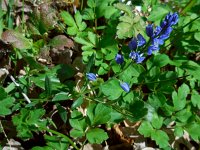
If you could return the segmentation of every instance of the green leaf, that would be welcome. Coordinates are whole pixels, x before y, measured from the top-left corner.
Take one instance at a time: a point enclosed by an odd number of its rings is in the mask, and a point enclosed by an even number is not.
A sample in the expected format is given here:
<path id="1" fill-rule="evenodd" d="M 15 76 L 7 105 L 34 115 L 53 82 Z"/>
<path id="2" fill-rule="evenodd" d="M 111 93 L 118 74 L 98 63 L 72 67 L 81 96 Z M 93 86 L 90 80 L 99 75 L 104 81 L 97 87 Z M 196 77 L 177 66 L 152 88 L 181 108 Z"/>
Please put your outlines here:
<path id="1" fill-rule="evenodd" d="M 77 108 L 77 107 L 81 106 L 81 105 L 83 102 L 83 97 L 79 97 L 78 99 L 74 101 L 71 107 L 73 109 Z"/>
<path id="2" fill-rule="evenodd" d="M 68 25 L 69 26 L 76 26 L 76 24 L 73 18 L 70 13 L 66 11 L 62 11 L 60 14 L 61 16 L 64 21 L 64 23 Z"/>
<path id="3" fill-rule="evenodd" d="M 79 137 L 83 137 L 85 134 L 85 132 L 81 130 L 73 129 L 70 131 L 70 136 L 73 137 L 78 138 Z"/>
<path id="4" fill-rule="evenodd" d="M 8 95 L 5 91 L 3 87 L 0 86 L 0 99 L 3 99 L 7 97 Z"/>
<path id="5" fill-rule="evenodd" d="M 62 106 L 58 103 L 56 104 L 58 112 L 60 116 L 64 123 L 66 123 L 67 119 L 67 110 Z"/>
<path id="6" fill-rule="evenodd" d="M 90 129 L 86 134 L 86 136 L 88 140 L 91 144 L 100 144 L 104 141 L 108 139 L 108 136 L 106 132 L 104 132 L 104 130 L 97 128 L 93 128 L 95 129 Z"/>
<path id="7" fill-rule="evenodd" d="M 44 137 L 47 145 L 53 149 L 56 150 L 60 149 L 58 150 L 64 150 L 68 149 L 69 145 L 68 141 L 66 139 L 54 136 L 50 136 L 46 135 Z"/>
<path id="8" fill-rule="evenodd" d="M 93 45 L 95 46 L 97 42 L 97 35 L 92 32 L 88 32 L 88 38 Z"/>
<path id="9" fill-rule="evenodd" d="M 90 123 L 92 126 L 96 126 L 98 125 L 107 123 L 110 120 L 111 116 L 111 109 L 104 105 L 100 103 L 95 106 L 94 104 L 93 104 L 89 106 L 87 111 L 87 115 L 90 121 Z"/>
<path id="10" fill-rule="evenodd" d="M 123 91 L 123 90 L 120 86 L 120 84 L 118 80 L 114 79 L 111 80 L 101 85 L 101 89 L 104 95 L 105 94 L 108 98 L 109 100 L 113 100 L 118 99 L 121 95 Z"/>
<path id="11" fill-rule="evenodd" d="M 156 141 L 156 144 L 159 145 L 160 148 L 164 148 L 168 146 L 169 146 L 169 142 L 168 144 L 169 138 L 168 136 L 164 131 L 160 130 L 156 130 L 156 131 L 152 133 L 151 138 Z"/>
<path id="12" fill-rule="evenodd" d="M 77 11 L 75 15 L 76 26 L 77 25 L 79 29 L 79 31 L 81 31 L 85 30 L 87 26 L 85 22 L 82 22 L 82 17 L 79 11 Z"/>
<path id="13" fill-rule="evenodd" d="M 189 121 L 190 117 L 192 117 L 192 115 L 191 110 L 187 108 L 188 109 L 185 109 L 181 110 L 175 114 L 175 117 L 180 121 L 183 123 L 187 123 L 185 122 Z"/>
<path id="14" fill-rule="evenodd" d="M 194 35 L 194 38 L 198 41 L 200 42 L 200 32 L 196 32 Z"/>
<path id="15" fill-rule="evenodd" d="M 196 122 L 195 123 L 187 124 L 189 125 L 185 128 L 186 130 L 192 138 L 193 139 L 197 142 L 199 142 L 200 138 L 200 133 L 199 135 L 200 131 L 200 124 Z"/>
<path id="16" fill-rule="evenodd" d="M 144 120 L 138 129 L 139 133 L 143 135 L 145 136 L 143 137 L 150 137 L 151 135 L 151 133 L 155 131 L 151 125 L 150 122 L 146 121 L 145 122 Z"/>
<path id="17" fill-rule="evenodd" d="M 152 65 L 154 66 L 163 67 L 167 65 L 170 61 L 169 57 L 168 56 L 164 54 L 159 54 L 161 55 L 156 55 L 153 60 L 153 64 Z"/>
<path id="18" fill-rule="evenodd" d="M 73 110 L 72 114 L 71 112 L 71 119 L 69 119 L 69 121 L 70 125 L 74 128 L 70 131 L 70 135 L 74 137 L 80 137 L 84 136 L 86 128 L 87 128 L 86 120 L 82 115 L 81 113 L 76 110 Z"/>
<path id="19" fill-rule="evenodd" d="M 193 106 L 198 107 L 199 110 L 200 108 L 200 97 L 199 93 L 195 90 L 193 90 L 192 93 L 191 99 Z"/>
<path id="20" fill-rule="evenodd" d="M 116 8 L 120 10 L 125 12 L 128 16 L 133 17 L 133 15 L 132 10 L 130 6 L 125 4 L 126 3 L 118 3 L 114 5 Z"/>
<path id="21" fill-rule="evenodd" d="M 1 109 L 0 110 L 0 116 L 5 116 L 11 114 L 12 112 L 10 109 L 10 107 L 14 105 L 14 103 L 15 99 L 12 97 L 6 97 L 8 98 L 1 99 L 0 102 Z"/>
<path id="22" fill-rule="evenodd" d="M 61 101 L 70 99 L 72 97 L 68 94 L 70 93 L 63 92 L 59 92 L 61 93 L 57 93 L 52 100 L 53 101 Z"/>
<path id="23" fill-rule="evenodd" d="M 151 12 L 149 17 L 148 18 L 149 21 L 154 21 L 161 20 L 169 11 L 170 10 L 166 7 L 159 5 L 155 5 L 157 6 L 154 6 L 152 11 Z"/>
<path id="24" fill-rule="evenodd" d="M 46 95 L 47 97 L 51 96 L 52 90 L 51 86 L 51 82 L 50 78 L 46 75 L 45 80 L 45 89 Z"/>
<path id="25" fill-rule="evenodd" d="M 184 132 L 184 131 L 182 127 L 176 125 L 174 130 L 174 134 L 175 136 L 182 137 Z"/>
<path id="26" fill-rule="evenodd" d="M 158 92 L 156 93 L 150 94 L 148 97 L 148 101 L 151 106 L 155 108 L 153 109 L 157 109 L 156 110 L 164 105 L 167 100 L 164 94 L 160 92 Z"/>
<path id="27" fill-rule="evenodd" d="M 86 70 L 85 68 L 86 73 L 89 73 L 91 69 L 94 64 L 95 60 L 95 53 L 93 53 L 90 57 L 89 55 L 89 60 L 86 66 Z"/>
<path id="28" fill-rule="evenodd" d="M 176 111 L 180 110 L 184 108 L 186 104 L 186 98 L 190 91 L 189 87 L 185 84 L 182 84 L 180 88 L 179 86 L 178 93 L 174 91 L 172 94 L 172 96 L 174 107 Z"/>
<path id="29" fill-rule="evenodd" d="M 159 114 L 155 113 L 154 112 L 153 117 L 151 121 L 153 127 L 157 129 L 160 129 L 161 128 L 163 124 L 163 119 L 164 121 L 163 117 L 157 115 Z"/>
<path id="30" fill-rule="evenodd" d="M 17 130 L 17 136 L 23 139 L 27 139 L 32 137 L 32 131 L 37 132 L 40 130 L 36 127 L 38 126 L 42 127 L 46 127 L 47 123 L 48 122 L 44 119 L 42 119 L 42 117 L 45 113 L 45 110 L 43 109 L 27 110 L 29 109 L 22 108 L 19 114 L 15 115 L 12 119 L 13 124 L 16 126 Z"/>
<path id="31" fill-rule="evenodd" d="M 193 61 L 187 61 L 181 64 L 183 65 L 179 67 L 182 69 L 187 71 L 186 72 L 190 75 L 191 75 L 196 79 L 200 81 L 200 75 L 199 77 L 200 71 L 200 65 L 196 63 Z"/>

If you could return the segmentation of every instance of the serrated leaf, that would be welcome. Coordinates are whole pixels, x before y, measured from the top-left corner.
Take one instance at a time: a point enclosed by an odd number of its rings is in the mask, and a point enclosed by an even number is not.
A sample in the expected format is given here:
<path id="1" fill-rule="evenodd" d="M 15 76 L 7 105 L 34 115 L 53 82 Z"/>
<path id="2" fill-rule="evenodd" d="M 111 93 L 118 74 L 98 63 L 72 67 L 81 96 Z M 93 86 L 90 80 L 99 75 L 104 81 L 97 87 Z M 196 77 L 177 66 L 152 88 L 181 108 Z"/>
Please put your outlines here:
<path id="1" fill-rule="evenodd" d="M 180 110 L 184 108 L 186 104 L 186 98 L 190 91 L 189 87 L 187 86 L 189 85 L 183 84 L 182 84 L 180 88 L 179 86 L 178 93 L 174 91 L 172 94 L 173 103 L 176 111 Z"/>
<path id="2" fill-rule="evenodd" d="M 133 15 L 132 10 L 130 6 L 123 3 L 118 3 L 114 5 L 116 8 L 120 10 L 125 12 L 128 16 L 133 17 Z"/>
<path id="3" fill-rule="evenodd" d="M 189 124 L 186 128 L 186 130 L 192 138 L 193 139 L 198 142 L 199 142 L 200 138 L 200 133 L 199 135 L 200 131 L 200 124 L 196 122 Z"/>
<path id="4" fill-rule="evenodd" d="M 200 75 L 199 77 L 200 71 L 200 65 L 193 61 L 187 61 L 183 63 L 182 64 L 180 67 L 181 69 L 186 70 L 188 74 L 194 76 L 194 78 L 200 81 Z"/>
<path id="5" fill-rule="evenodd" d="M 108 139 L 108 136 L 106 132 L 104 132 L 104 130 L 97 128 L 93 128 L 95 129 L 90 129 L 86 134 L 86 136 L 88 140 L 91 144 L 100 144 L 104 141 Z"/>
<path id="6" fill-rule="evenodd" d="M 104 105 L 99 103 L 99 105 L 98 103 L 95 107 L 95 105 L 91 105 L 89 106 L 87 111 L 87 115 L 90 121 L 90 123 L 92 126 L 96 126 L 98 125 L 107 123 L 109 121 L 111 117 L 111 109 L 108 107 Z M 105 117 L 102 117 L 103 116 Z"/>
<path id="7" fill-rule="evenodd" d="M 169 138 L 168 136 L 164 131 L 160 130 L 156 130 L 156 131 L 152 133 L 151 138 L 156 141 L 156 144 L 159 145 L 160 148 L 164 148 L 168 146 L 169 146 L 169 142 L 168 144 Z"/>
<path id="8" fill-rule="evenodd" d="M 93 45 L 95 46 L 97 41 L 97 35 L 92 32 L 88 32 L 88 38 Z"/>
<path id="9" fill-rule="evenodd" d="M 85 134 L 85 132 L 81 130 L 73 129 L 70 131 L 70 136 L 77 138 L 78 137 L 83 137 Z"/>
<path id="10" fill-rule="evenodd" d="M 163 120 L 165 120 L 160 116 L 157 115 L 159 114 L 154 113 L 151 121 L 153 127 L 157 129 L 160 129 L 161 128 L 163 124 Z"/>
<path id="11" fill-rule="evenodd" d="M 11 114 L 12 112 L 10 108 L 10 107 L 14 105 L 14 103 L 15 99 L 12 97 L 6 97 L 8 98 L 1 99 L 0 102 L 1 109 L 0 110 L 0 116 L 3 116 Z"/>
<path id="12" fill-rule="evenodd" d="M 76 26 L 77 25 L 79 29 L 79 31 L 81 31 L 85 30 L 87 26 L 85 22 L 82 22 L 82 17 L 79 11 L 77 11 L 75 15 Z"/>
<path id="13" fill-rule="evenodd" d="M 62 19 L 65 21 L 63 22 L 69 26 L 76 26 L 76 24 L 73 17 L 72 17 L 70 13 L 66 11 L 62 11 L 60 14 L 62 18 Z"/>
<path id="14" fill-rule="evenodd" d="M 175 126 L 174 133 L 175 136 L 182 137 L 184 132 L 183 128 L 179 126 Z"/>
<path id="15" fill-rule="evenodd" d="M 150 137 L 151 135 L 151 133 L 155 131 L 151 125 L 150 122 L 146 121 L 145 122 L 144 120 L 138 129 L 139 133 L 143 135 L 145 136 L 143 137 Z"/>
<path id="16" fill-rule="evenodd" d="M 194 90 L 193 89 L 191 99 L 193 106 L 198 107 L 200 110 L 200 96 L 198 92 Z"/>
<path id="17" fill-rule="evenodd" d="M 45 110 L 43 109 L 28 110 L 29 109 L 22 108 L 19 114 L 13 116 L 12 121 L 15 126 L 16 126 L 17 130 L 17 136 L 23 139 L 27 139 L 32 137 L 33 136 L 32 131 L 37 132 L 40 130 L 36 127 L 38 126 L 42 127 L 46 127 L 47 122 L 44 118 L 43 120 L 42 117 L 45 113 Z"/>
<path id="18" fill-rule="evenodd" d="M 118 99 L 121 95 L 123 91 L 123 90 L 120 86 L 120 84 L 118 80 L 114 79 L 113 79 L 109 81 L 104 84 L 101 85 L 101 89 L 103 93 L 107 96 L 109 100 L 113 100 Z"/>

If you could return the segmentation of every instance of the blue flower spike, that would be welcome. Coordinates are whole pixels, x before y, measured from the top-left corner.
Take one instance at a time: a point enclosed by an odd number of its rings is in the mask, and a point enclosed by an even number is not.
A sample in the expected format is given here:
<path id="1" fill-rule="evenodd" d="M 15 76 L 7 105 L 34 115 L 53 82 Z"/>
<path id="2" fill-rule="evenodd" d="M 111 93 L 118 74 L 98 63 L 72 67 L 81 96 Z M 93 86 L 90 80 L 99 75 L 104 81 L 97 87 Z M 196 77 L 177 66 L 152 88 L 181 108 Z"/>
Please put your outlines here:
<path id="1" fill-rule="evenodd" d="M 153 35 L 153 24 L 148 24 L 150 25 L 146 26 L 146 32 L 147 36 L 152 37 Z"/>
<path id="2" fill-rule="evenodd" d="M 91 81 L 95 81 L 97 78 L 97 76 L 93 73 L 86 73 L 87 78 Z"/>
<path id="3" fill-rule="evenodd" d="M 117 54 L 115 57 L 115 60 L 117 64 L 122 64 L 124 61 L 124 59 L 122 55 L 121 54 Z"/>
<path id="4" fill-rule="evenodd" d="M 121 82 L 120 85 L 123 90 L 128 93 L 130 91 L 130 87 L 129 87 L 128 83 L 124 82 Z"/>
<path id="5" fill-rule="evenodd" d="M 137 37 L 138 41 L 137 46 L 140 47 L 146 44 L 146 40 L 144 38 L 141 34 L 138 34 Z"/>
<path id="6" fill-rule="evenodd" d="M 137 39 L 136 38 L 132 38 L 132 39 L 129 43 L 128 45 L 130 50 L 136 50 L 137 48 Z"/>
<path id="7" fill-rule="evenodd" d="M 158 51 L 160 49 L 159 46 L 164 44 L 165 40 L 169 38 L 171 33 L 173 29 L 172 26 L 177 24 L 178 23 L 178 19 L 179 19 L 178 15 L 175 11 L 175 13 L 172 14 L 172 13 L 167 14 L 167 15 L 164 20 L 160 23 L 160 26 L 157 26 L 153 32 L 153 26 L 152 25 L 148 25 L 146 28 L 146 32 L 147 36 L 149 36 L 151 38 L 151 42 L 152 42 L 150 46 L 149 45 L 147 54 L 150 55 L 154 52 Z M 153 36 L 152 34 L 153 33 Z"/>
<path id="8" fill-rule="evenodd" d="M 142 63 L 144 61 L 145 57 L 143 57 L 143 53 L 140 54 L 139 52 L 134 52 L 134 51 L 130 53 L 129 56 L 130 58 L 134 60 L 137 64 Z"/>

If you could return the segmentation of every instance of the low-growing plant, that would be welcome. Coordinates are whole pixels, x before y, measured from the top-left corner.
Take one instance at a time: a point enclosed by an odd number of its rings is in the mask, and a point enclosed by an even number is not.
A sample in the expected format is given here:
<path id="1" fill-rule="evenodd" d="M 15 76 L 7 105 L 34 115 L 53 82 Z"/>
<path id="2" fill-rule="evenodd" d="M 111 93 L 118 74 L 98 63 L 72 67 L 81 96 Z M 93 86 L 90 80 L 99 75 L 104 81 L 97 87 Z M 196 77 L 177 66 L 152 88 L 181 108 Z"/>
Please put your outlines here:
<path id="1" fill-rule="evenodd" d="M 200 3 L 193 0 L 179 4 L 176 0 L 174 8 L 171 1 L 165 4 L 161 1 L 151 0 L 135 2 L 131 5 L 115 0 L 88 0 L 87 4 L 81 3 L 82 7 L 73 14 L 65 10 L 60 11 L 59 16 L 54 15 L 55 9 L 50 7 L 46 13 L 33 11 L 27 26 L 33 30 L 27 30 L 26 37 L 20 33 L 19 29 L 11 30 L 8 25 L 8 30 L 2 32 L 2 40 L 11 44 L 13 48 L 10 58 L 14 67 L 12 76 L 8 71 L 2 70 L 11 80 L 1 85 L 0 102 L 2 107 L 0 111 L 1 121 L 6 121 L 8 116 L 12 116 L 12 124 L 16 129 L 18 138 L 25 140 L 34 138 L 35 134 L 42 133 L 46 146 L 36 145 L 31 149 L 66 149 L 71 146 L 75 149 L 81 149 L 87 143 L 100 144 L 109 139 L 108 129 L 119 123 L 128 121 L 137 124 L 136 130 L 146 138 L 153 140 L 160 149 L 173 149 L 172 143 L 178 137 L 182 137 L 186 131 L 192 139 L 199 144 L 200 136 L 200 120 L 199 116 L 200 102 L 199 86 L 200 82 L 200 69 L 198 52 L 200 48 L 199 19 L 197 7 Z M 48 67 L 36 61 L 41 52 L 46 53 L 52 48 L 62 46 L 69 40 L 60 36 L 51 37 L 52 32 L 68 36 L 78 44 L 82 64 L 77 65 L 83 69 L 77 69 L 74 64 L 60 64 Z M 17 79 L 19 62 L 24 63 L 25 74 Z M 56 20 L 44 20 L 46 14 L 50 18 Z M 0 124 L 3 132 L 7 139 L 3 125 Z M 61 126 L 67 128 L 65 132 L 60 129 Z M 59 115 L 59 119 L 54 119 L 55 114 Z M 140 6 L 141 10 L 136 9 L 136 5 Z M 32 37 L 37 36 L 37 41 Z"/>

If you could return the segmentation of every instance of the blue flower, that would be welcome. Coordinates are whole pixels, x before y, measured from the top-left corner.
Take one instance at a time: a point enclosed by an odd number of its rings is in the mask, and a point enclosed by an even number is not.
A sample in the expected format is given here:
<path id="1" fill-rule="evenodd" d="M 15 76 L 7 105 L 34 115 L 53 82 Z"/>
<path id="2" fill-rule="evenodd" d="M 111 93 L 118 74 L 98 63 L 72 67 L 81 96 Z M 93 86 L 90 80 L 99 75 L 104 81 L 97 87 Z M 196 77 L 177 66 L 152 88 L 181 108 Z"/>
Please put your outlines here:
<path id="1" fill-rule="evenodd" d="M 121 54 L 117 54 L 115 57 L 115 60 L 117 64 L 122 64 L 124 61 L 124 59 L 122 55 Z"/>
<path id="2" fill-rule="evenodd" d="M 129 57 L 135 61 L 137 64 L 138 62 L 138 64 L 143 62 L 145 58 L 144 56 L 143 58 L 143 53 L 141 54 L 138 52 L 134 52 L 134 51 L 130 53 L 129 56 Z"/>
<path id="3" fill-rule="evenodd" d="M 123 90 L 128 93 L 130 91 L 130 87 L 129 87 L 128 83 L 124 82 L 121 82 L 120 85 Z"/>
<path id="4" fill-rule="evenodd" d="M 132 38 L 132 39 L 129 43 L 128 45 L 130 50 L 136 50 L 137 48 L 137 39 L 136 38 Z"/>
<path id="5" fill-rule="evenodd" d="M 173 13 L 168 13 L 167 17 L 166 15 L 164 22 L 165 21 L 167 26 L 177 25 L 176 24 L 178 23 L 178 19 L 179 19 L 178 15 L 175 11 L 175 13 L 171 14 Z"/>
<path id="6" fill-rule="evenodd" d="M 173 29 L 172 26 L 176 24 L 177 24 L 178 20 L 178 14 L 176 13 L 169 13 L 161 23 L 160 26 L 158 26 L 156 27 L 154 33 L 153 30 L 153 29 L 152 25 L 148 25 L 146 28 L 146 34 L 151 38 L 151 42 L 152 42 L 150 46 L 149 45 L 148 50 L 147 54 L 150 55 L 151 55 L 153 51 L 158 51 L 160 49 L 159 46 L 164 44 L 165 40 L 168 39 Z M 153 35 L 152 36 L 152 31 L 153 33 Z"/>
<path id="7" fill-rule="evenodd" d="M 137 37 L 138 41 L 137 46 L 140 46 L 138 47 L 145 45 L 146 44 L 146 40 L 144 38 L 141 34 L 138 34 Z"/>
<path id="8" fill-rule="evenodd" d="M 86 73 L 87 78 L 91 81 L 95 81 L 97 78 L 97 76 L 93 73 Z"/>
<path id="9" fill-rule="evenodd" d="M 152 37 L 153 35 L 153 24 L 148 24 L 150 25 L 146 26 L 146 32 L 147 36 Z"/>

